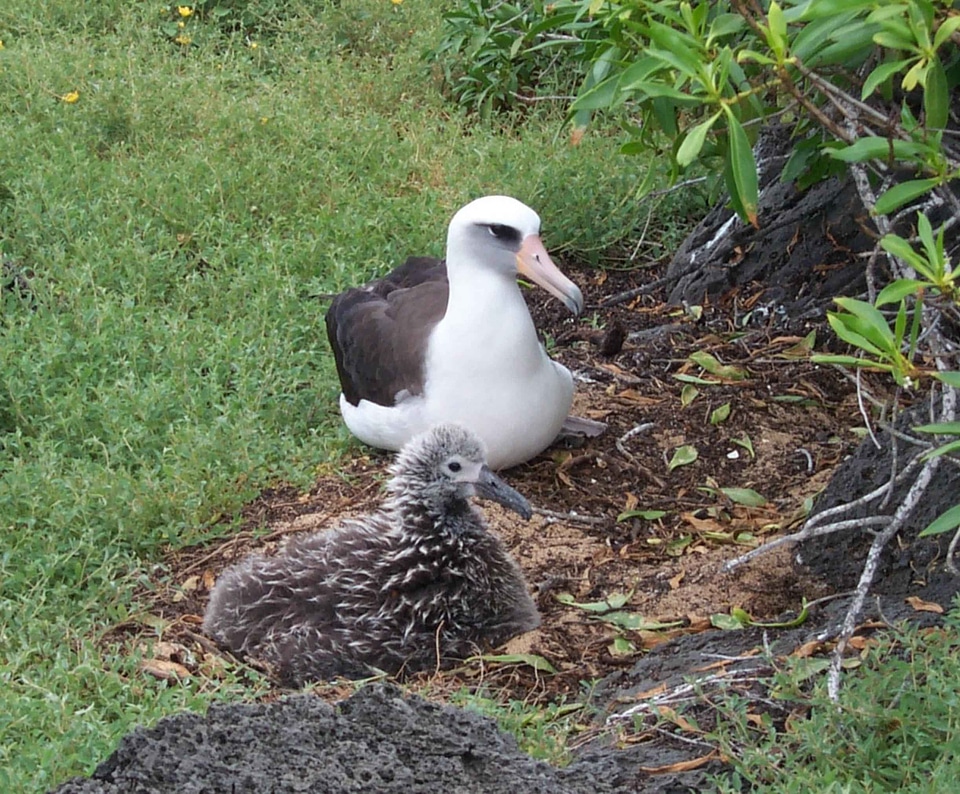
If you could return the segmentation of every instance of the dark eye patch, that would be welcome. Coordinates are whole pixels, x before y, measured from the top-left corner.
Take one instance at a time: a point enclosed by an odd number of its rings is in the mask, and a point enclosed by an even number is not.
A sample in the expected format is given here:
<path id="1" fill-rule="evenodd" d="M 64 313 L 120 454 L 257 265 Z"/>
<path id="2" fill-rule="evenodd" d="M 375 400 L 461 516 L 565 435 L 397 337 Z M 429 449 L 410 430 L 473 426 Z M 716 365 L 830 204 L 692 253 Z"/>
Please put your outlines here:
<path id="1" fill-rule="evenodd" d="M 448 465 L 449 470 L 456 473 L 460 471 L 462 467 L 460 463 L 456 461 L 451 461 Z"/>
<path id="2" fill-rule="evenodd" d="M 513 227 L 503 224 L 489 224 L 488 228 L 491 234 L 499 240 L 509 243 L 520 243 L 520 232 Z"/>

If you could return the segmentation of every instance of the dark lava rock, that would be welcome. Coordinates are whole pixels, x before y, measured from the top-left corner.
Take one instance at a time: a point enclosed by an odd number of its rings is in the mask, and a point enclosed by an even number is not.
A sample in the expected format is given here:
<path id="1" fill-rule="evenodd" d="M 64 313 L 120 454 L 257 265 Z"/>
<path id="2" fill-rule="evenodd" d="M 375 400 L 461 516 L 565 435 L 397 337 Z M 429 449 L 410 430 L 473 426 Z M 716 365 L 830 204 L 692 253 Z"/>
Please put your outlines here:
<path id="1" fill-rule="evenodd" d="M 122 740 L 119 747 L 88 779 L 76 778 L 56 789 L 57 794 L 219 794 L 311 792 L 335 794 L 341 792 L 420 794 L 447 792 L 487 794 L 598 794 L 634 791 L 630 761 L 611 750 L 594 752 L 562 770 L 532 759 L 519 750 L 514 739 L 500 731 L 492 721 L 470 711 L 434 704 L 415 696 L 404 697 L 395 686 L 367 686 L 335 707 L 312 695 L 295 695 L 271 704 L 213 705 L 205 716 L 186 712 L 163 719 L 151 728 L 138 728 Z"/>
<path id="2" fill-rule="evenodd" d="M 920 502 L 897 537 L 886 547 L 870 593 L 900 597 L 913 595 L 939 603 L 947 609 L 960 588 L 960 580 L 945 568 L 946 549 L 954 533 L 924 538 L 916 537 L 929 523 L 960 500 L 960 469 L 946 461 L 942 461 Z M 894 463 L 892 456 L 893 442 L 888 432 L 878 433 L 880 449 L 868 438 L 863 441 L 854 455 L 842 463 L 832 476 L 829 484 L 814 506 L 813 515 L 840 505 L 847 504 L 876 489 L 889 480 Z M 860 577 L 873 537 L 870 528 L 838 532 L 808 541 L 801 545 L 799 559 L 813 573 L 839 591 L 854 588 Z M 881 507 L 881 499 L 851 509 L 833 520 L 862 518 L 869 515 L 892 515 L 915 480 L 909 477 L 896 486 L 890 499 Z M 930 421 L 929 403 L 924 402 L 900 414 L 896 428 L 908 434 L 913 427 Z M 906 461 L 915 451 L 907 444 L 899 440 L 898 472 L 903 470 Z"/>

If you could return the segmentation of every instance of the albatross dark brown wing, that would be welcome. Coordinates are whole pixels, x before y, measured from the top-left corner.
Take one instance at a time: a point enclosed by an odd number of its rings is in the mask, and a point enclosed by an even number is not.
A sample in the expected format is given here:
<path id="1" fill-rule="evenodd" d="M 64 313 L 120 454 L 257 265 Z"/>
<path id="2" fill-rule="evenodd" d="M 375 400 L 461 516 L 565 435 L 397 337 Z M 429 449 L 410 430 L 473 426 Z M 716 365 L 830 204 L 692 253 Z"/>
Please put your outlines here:
<path id="1" fill-rule="evenodd" d="M 449 292 L 445 264 L 440 260 L 424 257 L 411 257 L 401 266 L 386 276 L 361 288 L 351 288 L 333 299 L 325 319 L 328 337 L 333 351 L 343 394 L 353 406 L 363 399 L 388 407 L 395 405 L 397 395 L 403 392 L 413 395 L 421 395 L 424 381 L 423 372 L 427 340 L 432 329 L 445 314 Z"/>

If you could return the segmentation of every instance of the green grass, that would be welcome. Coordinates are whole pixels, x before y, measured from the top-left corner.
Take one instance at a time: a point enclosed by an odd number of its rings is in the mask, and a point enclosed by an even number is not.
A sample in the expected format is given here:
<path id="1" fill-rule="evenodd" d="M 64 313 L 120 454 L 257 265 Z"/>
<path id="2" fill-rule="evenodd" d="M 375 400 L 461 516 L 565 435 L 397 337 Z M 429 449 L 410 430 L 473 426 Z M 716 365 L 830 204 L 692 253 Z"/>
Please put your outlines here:
<path id="1" fill-rule="evenodd" d="M 179 17 L 175 7 L 153 2 L 7 1 L 0 10 L 0 254 L 32 273 L 33 303 L 3 294 L 0 355 L 0 789 L 41 792 L 72 775 L 89 772 L 130 728 L 183 708 L 201 709 L 213 699 L 257 694 L 257 685 L 233 680 L 212 693 L 196 682 L 176 686 L 144 678 L 118 648 L 99 641 L 110 628 L 139 612 L 133 593 L 168 550 L 231 532 L 238 509 L 264 486 L 281 480 L 306 485 L 318 467 L 351 447 L 335 409 L 338 388 L 322 329 L 323 295 L 383 271 L 410 253 L 441 253 L 447 219 L 464 202 L 490 191 L 513 194 L 537 207 L 545 220 L 547 245 L 574 254 L 599 251 L 641 225 L 647 213 L 630 199 L 642 166 L 619 157 L 617 134 L 591 136 L 576 148 L 567 144 L 559 117 L 544 110 L 525 119 L 480 123 L 449 104 L 421 55 L 436 39 L 441 2 L 383 1 L 233 3 L 251 12 L 238 30 L 228 18 Z M 171 40 L 189 34 L 189 47 Z"/>
<path id="2" fill-rule="evenodd" d="M 736 772 L 720 781 L 719 791 L 740 792 L 748 782 L 750 791 L 801 794 L 812 791 L 851 794 L 855 792 L 907 791 L 928 794 L 955 791 L 960 773 L 960 698 L 957 683 L 960 678 L 960 605 L 948 617 L 944 629 L 922 631 L 906 626 L 881 638 L 879 645 L 864 652 L 861 667 L 845 670 L 839 704 L 832 703 L 826 696 L 824 675 L 812 675 L 812 660 L 798 660 L 781 671 L 771 686 L 772 698 L 794 714 L 787 724 L 777 727 L 767 718 L 760 727 L 746 719 L 748 712 L 765 712 L 763 704 L 736 697 L 714 701 L 722 715 L 716 737 L 722 750 L 735 761 Z"/>
<path id="3" fill-rule="evenodd" d="M 6 0 L 0 12 L 0 254 L 32 274 L 32 299 L 0 298 L 0 791 L 40 792 L 95 767 L 130 729 L 184 708 L 202 710 L 213 700 L 257 696 L 266 686 L 255 678 L 176 684 L 156 681 L 137 672 L 136 651 L 102 639 L 142 610 L 133 594 L 150 579 L 164 578 L 164 553 L 233 531 L 239 508 L 266 485 L 282 481 L 306 486 L 319 468 L 353 448 L 336 412 L 337 384 L 322 328 L 323 295 L 384 271 L 410 253 L 441 254 L 448 217 L 467 200 L 491 191 L 513 194 L 540 210 L 549 248 L 588 261 L 645 226 L 649 209 L 630 198 L 648 164 L 619 156 L 617 132 L 593 133 L 575 148 L 566 142 L 560 117 L 548 109 L 485 124 L 447 103 L 435 72 L 419 58 L 439 36 L 441 0 L 235 1 L 235 17 L 180 17 L 175 8 L 150 1 Z M 956 691 L 956 648 L 925 651 L 918 646 L 909 667 L 900 662 L 893 682 L 882 676 L 889 660 L 859 681 L 846 712 L 862 731 L 849 737 L 840 718 L 824 717 L 798 736 L 750 737 L 765 754 L 796 758 L 795 778 L 814 790 L 858 780 L 817 759 L 854 756 L 861 773 L 887 757 L 876 791 L 913 764 L 933 781 L 950 785 L 950 767 L 924 748 L 935 742 L 957 759 L 955 709 L 914 693 Z M 574 705 L 539 709 L 487 700 L 481 693 L 471 704 L 493 715 L 535 755 L 563 762 L 566 738 L 582 717 Z M 677 192 L 656 212 L 661 236 L 686 225 L 686 197 Z M 742 774 L 777 781 L 760 755 L 744 755 Z M 878 709 L 869 693 L 900 691 L 902 681 L 917 681 L 895 704 Z M 882 721 L 892 708 L 901 722 Z M 923 676 L 922 664 L 942 664 Z M 189 34 L 189 47 L 172 41 Z"/>
<path id="4" fill-rule="evenodd" d="M 567 741 L 584 727 L 583 723 L 589 721 L 584 716 L 584 706 L 578 702 L 564 703 L 551 703 L 541 706 L 513 699 L 505 700 L 499 693 L 479 691 L 460 690 L 447 697 L 450 703 L 479 713 L 496 721 L 500 729 L 515 736 L 520 749 L 535 759 L 546 761 L 556 766 L 565 766 L 571 759 Z"/>

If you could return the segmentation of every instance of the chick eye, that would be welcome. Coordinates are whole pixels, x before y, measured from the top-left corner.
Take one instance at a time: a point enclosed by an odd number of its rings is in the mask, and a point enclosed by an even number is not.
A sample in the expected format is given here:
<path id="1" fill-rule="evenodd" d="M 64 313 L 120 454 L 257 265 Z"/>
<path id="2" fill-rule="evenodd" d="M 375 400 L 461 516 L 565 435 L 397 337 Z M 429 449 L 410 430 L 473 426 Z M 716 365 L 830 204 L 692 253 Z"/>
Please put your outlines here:
<path id="1" fill-rule="evenodd" d="M 452 461 L 448 463 L 448 467 L 450 471 L 455 473 L 460 471 L 462 467 L 460 463 L 456 461 Z"/>

